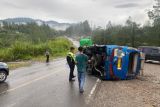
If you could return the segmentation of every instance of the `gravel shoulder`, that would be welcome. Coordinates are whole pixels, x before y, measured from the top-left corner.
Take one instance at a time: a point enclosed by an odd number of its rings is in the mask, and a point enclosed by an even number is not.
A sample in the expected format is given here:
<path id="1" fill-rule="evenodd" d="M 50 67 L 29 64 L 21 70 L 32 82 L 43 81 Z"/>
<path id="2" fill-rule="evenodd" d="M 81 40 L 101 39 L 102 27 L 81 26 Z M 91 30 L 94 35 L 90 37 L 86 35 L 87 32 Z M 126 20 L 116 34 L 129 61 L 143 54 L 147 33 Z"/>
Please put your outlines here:
<path id="1" fill-rule="evenodd" d="M 95 94 L 92 99 L 90 103 L 90 106 L 93 107 L 160 107 L 160 64 L 156 63 L 145 63 L 144 68 L 144 74 L 143 76 L 139 76 L 138 78 L 133 80 L 117 81 L 102 81 L 97 88 Z"/>

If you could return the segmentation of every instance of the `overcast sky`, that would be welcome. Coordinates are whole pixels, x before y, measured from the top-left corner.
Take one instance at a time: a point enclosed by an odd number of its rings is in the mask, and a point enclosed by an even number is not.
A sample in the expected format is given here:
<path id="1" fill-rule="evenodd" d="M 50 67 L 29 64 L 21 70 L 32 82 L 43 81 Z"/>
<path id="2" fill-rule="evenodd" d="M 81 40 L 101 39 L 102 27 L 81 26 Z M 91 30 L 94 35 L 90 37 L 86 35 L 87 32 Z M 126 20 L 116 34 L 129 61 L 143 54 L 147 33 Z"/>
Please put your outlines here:
<path id="1" fill-rule="evenodd" d="M 28 17 L 37 19 L 48 20 L 55 20 L 61 22 L 78 22 L 83 21 L 87 19 L 92 25 L 94 24 L 102 26 L 104 26 L 109 20 L 116 24 L 120 24 L 125 22 L 126 19 L 130 16 L 136 21 L 140 23 L 143 23 L 148 19 L 147 12 L 148 9 L 152 8 L 154 0 L 0 0 L 0 19 L 10 18 L 17 17 Z"/>

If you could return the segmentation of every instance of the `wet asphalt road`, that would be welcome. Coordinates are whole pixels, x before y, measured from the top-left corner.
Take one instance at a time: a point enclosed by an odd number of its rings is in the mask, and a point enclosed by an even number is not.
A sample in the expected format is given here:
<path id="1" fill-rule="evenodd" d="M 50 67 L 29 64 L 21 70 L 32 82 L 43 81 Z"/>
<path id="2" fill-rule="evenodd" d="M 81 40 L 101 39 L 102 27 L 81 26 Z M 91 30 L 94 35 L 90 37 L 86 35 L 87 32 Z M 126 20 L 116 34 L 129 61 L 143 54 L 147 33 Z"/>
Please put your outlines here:
<path id="1" fill-rule="evenodd" d="M 82 107 L 86 105 L 89 99 L 89 95 L 91 91 L 97 80 L 97 78 L 95 77 L 89 76 L 88 75 L 86 79 L 85 90 L 84 94 L 80 94 L 78 88 L 77 77 L 75 82 L 69 82 L 68 80 L 69 70 L 66 64 L 66 63 L 65 59 L 61 58 L 61 59 L 56 60 L 48 64 L 44 63 L 41 63 L 35 64 L 29 67 L 26 67 L 22 68 L 12 71 L 6 82 L 2 84 L 0 84 L 0 107 Z M 76 68 L 75 70 L 75 75 L 76 73 Z"/>
<path id="2" fill-rule="evenodd" d="M 65 58 L 60 58 L 53 61 L 48 64 L 44 63 L 36 63 L 29 67 L 20 68 L 12 71 L 11 72 L 8 78 L 5 83 L 0 84 L 0 107 L 85 107 L 89 101 L 94 87 L 97 80 L 97 78 L 92 76 L 86 76 L 85 90 L 86 91 L 82 94 L 79 93 L 77 76 L 75 79 L 77 80 L 74 82 L 69 82 L 68 80 L 69 72 L 69 68 L 67 67 Z M 72 42 L 78 47 L 78 43 L 75 41 Z M 74 74 L 76 75 L 76 68 Z"/>

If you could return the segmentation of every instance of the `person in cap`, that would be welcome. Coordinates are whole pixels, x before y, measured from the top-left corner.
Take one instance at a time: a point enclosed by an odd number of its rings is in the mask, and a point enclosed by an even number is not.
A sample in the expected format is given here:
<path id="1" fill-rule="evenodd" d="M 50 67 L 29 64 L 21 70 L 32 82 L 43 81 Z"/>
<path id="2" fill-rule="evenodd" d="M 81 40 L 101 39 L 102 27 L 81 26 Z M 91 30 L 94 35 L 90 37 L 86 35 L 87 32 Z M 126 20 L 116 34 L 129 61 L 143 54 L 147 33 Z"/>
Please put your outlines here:
<path id="1" fill-rule="evenodd" d="M 70 81 L 76 81 L 72 78 L 76 77 L 74 75 L 75 61 L 75 53 L 74 55 L 75 51 L 75 49 L 76 48 L 72 47 L 71 46 L 70 51 L 67 55 L 66 59 L 70 69 L 69 80 Z"/>

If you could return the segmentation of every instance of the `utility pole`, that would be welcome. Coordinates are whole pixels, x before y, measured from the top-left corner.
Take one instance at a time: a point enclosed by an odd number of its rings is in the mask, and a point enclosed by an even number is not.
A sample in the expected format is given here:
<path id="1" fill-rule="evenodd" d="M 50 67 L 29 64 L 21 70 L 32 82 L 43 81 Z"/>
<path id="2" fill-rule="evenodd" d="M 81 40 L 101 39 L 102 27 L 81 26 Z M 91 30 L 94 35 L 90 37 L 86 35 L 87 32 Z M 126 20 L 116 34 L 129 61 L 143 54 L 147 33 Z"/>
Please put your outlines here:
<path id="1" fill-rule="evenodd" d="M 132 23 L 132 40 L 131 41 L 132 47 L 135 47 L 135 30 L 134 23 Z"/>
<path id="2" fill-rule="evenodd" d="M 91 20 L 91 28 L 90 26 L 91 30 L 90 39 L 92 39 L 93 35 L 93 24 Z"/>

